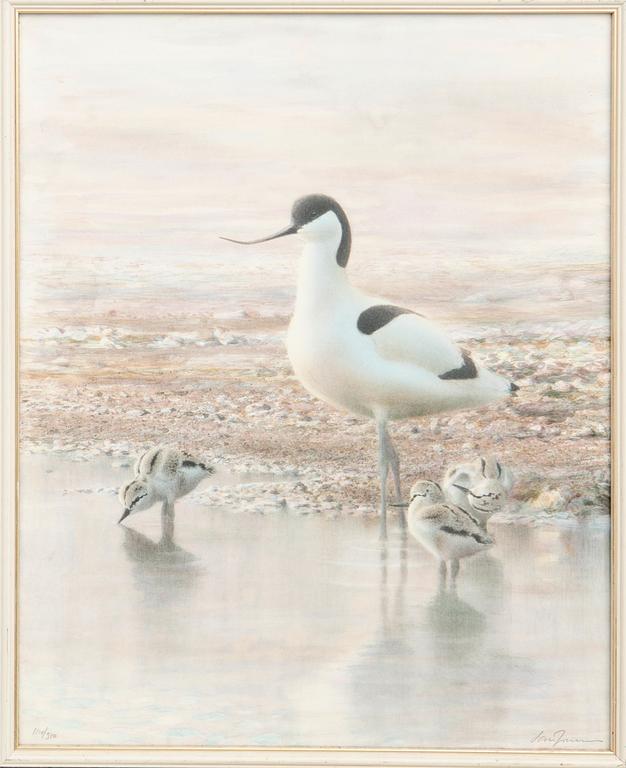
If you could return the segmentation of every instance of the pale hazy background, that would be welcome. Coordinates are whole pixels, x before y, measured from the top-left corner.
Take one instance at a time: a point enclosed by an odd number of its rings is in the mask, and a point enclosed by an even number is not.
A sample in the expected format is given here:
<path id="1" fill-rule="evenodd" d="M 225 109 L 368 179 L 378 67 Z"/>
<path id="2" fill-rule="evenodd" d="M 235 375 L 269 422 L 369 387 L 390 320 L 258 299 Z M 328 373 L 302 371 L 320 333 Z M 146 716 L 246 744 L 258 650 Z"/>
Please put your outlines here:
<path id="1" fill-rule="evenodd" d="M 24 307 L 59 292 L 63 307 L 69 291 L 89 301 L 92 311 L 146 299 L 174 312 L 195 305 L 227 304 L 255 301 L 259 274 L 264 274 L 264 300 L 287 311 L 294 289 L 292 255 L 298 247 L 294 239 L 247 251 L 219 242 L 215 235 L 260 236 L 286 224 L 293 199 L 312 190 L 332 194 L 344 205 L 353 223 L 354 248 L 351 266 L 356 283 L 380 286 L 381 278 L 415 304 L 429 299 L 425 273 L 441 284 L 442 300 L 526 303 L 529 296 L 556 319 L 568 312 L 605 316 L 609 234 L 609 16 L 588 16 L 148 16 L 55 17 L 29 16 L 22 19 L 22 127 Z M 588 293 L 595 284 L 595 306 L 560 305 L 564 292 Z M 397 265 L 406 266 L 396 286 L 386 273 Z M 466 279 L 478 286 L 478 294 L 467 297 Z M 493 285 L 494 270 L 507 270 L 509 275 Z"/>

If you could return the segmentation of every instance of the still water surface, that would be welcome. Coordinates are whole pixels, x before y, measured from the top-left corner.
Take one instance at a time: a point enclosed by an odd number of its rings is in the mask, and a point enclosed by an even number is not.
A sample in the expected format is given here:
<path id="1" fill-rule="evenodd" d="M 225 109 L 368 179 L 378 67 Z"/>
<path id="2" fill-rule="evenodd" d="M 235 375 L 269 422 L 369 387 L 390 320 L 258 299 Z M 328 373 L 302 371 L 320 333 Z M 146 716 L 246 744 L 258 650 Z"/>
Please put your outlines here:
<path id="1" fill-rule="evenodd" d="M 608 747 L 609 537 L 607 521 L 598 520 L 555 527 L 493 526 L 498 545 L 489 553 L 463 563 L 456 592 L 442 588 L 433 559 L 393 529 L 387 546 L 380 545 L 376 520 L 296 515 L 284 510 L 260 516 L 245 509 L 208 509 L 188 498 L 178 505 L 174 537 L 162 531 L 158 509 L 132 516 L 127 527 L 115 525 L 121 511 L 114 494 L 97 489 L 117 487 L 130 471 L 103 460 L 87 464 L 42 456 L 25 456 L 22 467 L 20 665 L 20 741 L 38 744 L 43 728 L 60 744 L 275 745 L 549 748 L 537 735 L 563 728 L 572 740 L 560 747 L 599 749 Z"/>

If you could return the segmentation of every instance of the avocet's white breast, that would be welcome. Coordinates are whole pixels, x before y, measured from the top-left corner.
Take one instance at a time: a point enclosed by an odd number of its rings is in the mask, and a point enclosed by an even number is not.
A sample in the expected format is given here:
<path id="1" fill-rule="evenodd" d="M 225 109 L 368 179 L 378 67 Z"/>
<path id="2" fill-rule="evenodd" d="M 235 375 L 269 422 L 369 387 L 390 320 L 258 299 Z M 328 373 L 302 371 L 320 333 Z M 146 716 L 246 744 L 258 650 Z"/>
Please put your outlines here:
<path id="1" fill-rule="evenodd" d="M 342 229 L 337 232 L 333 222 L 334 214 L 330 213 L 324 216 L 318 230 L 304 233 L 305 244 L 298 266 L 298 282 L 296 302 L 287 337 L 287 352 L 296 376 L 311 393 L 327 401 L 361 415 L 372 416 L 371 412 L 357 395 L 354 372 L 364 364 L 364 339 L 360 338 L 355 326 L 356 319 L 363 306 L 348 281 L 344 269 L 337 264 L 336 255 Z M 306 226 L 315 228 L 321 219 Z"/>

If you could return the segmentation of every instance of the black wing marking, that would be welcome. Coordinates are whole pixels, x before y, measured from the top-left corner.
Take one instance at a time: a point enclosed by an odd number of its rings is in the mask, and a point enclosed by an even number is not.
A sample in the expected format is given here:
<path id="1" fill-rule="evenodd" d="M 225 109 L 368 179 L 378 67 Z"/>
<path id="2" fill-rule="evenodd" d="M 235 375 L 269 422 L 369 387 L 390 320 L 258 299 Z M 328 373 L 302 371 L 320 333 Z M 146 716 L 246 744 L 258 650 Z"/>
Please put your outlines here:
<path id="1" fill-rule="evenodd" d="M 468 511 L 461 507 L 455 505 L 454 507 L 447 507 L 450 509 L 458 516 L 465 517 L 472 521 L 477 527 L 480 527 L 478 520 L 474 517 Z M 467 492 L 470 493 L 470 491 Z"/>
<path id="2" fill-rule="evenodd" d="M 480 527 L 478 522 L 471 514 L 461 507 L 455 505 L 443 504 L 444 508 L 452 512 L 454 515 L 469 518 L 476 526 Z"/>
<path id="3" fill-rule="evenodd" d="M 440 530 L 448 533 L 464 537 L 470 537 L 474 539 L 477 543 L 484 544 L 488 544 L 492 543 L 491 537 L 486 537 L 474 532 L 470 532 L 464 529 L 456 529 L 447 525 L 443 525 L 445 526 L 441 526 Z"/>
<path id="4" fill-rule="evenodd" d="M 160 454 L 160 449 L 157 449 L 154 454 L 151 460 L 147 471 L 146 474 L 150 474 L 154 468 L 156 460 Z"/>
<path id="5" fill-rule="evenodd" d="M 359 316 L 357 322 L 357 327 L 360 332 L 366 335 L 370 335 L 386 325 L 399 315 L 407 314 L 411 314 L 424 317 L 418 313 L 411 310 L 392 305 L 374 305 L 363 311 Z"/>
<path id="6" fill-rule="evenodd" d="M 456 529 L 451 526 L 447 525 L 440 526 L 440 530 L 444 532 L 461 536 L 466 537 L 470 535 L 468 531 L 463 529 Z"/>
<path id="7" fill-rule="evenodd" d="M 209 473 L 213 473 L 213 467 L 211 467 L 202 462 L 198 462 L 188 459 L 182 461 L 182 466 L 187 467 L 198 467 L 204 471 Z"/>
<path id="8" fill-rule="evenodd" d="M 464 350 L 461 350 L 463 362 L 463 365 L 458 368 L 451 370 L 439 375 L 439 378 L 443 380 L 459 380 L 476 378 L 478 374 L 476 366 L 468 352 Z"/>

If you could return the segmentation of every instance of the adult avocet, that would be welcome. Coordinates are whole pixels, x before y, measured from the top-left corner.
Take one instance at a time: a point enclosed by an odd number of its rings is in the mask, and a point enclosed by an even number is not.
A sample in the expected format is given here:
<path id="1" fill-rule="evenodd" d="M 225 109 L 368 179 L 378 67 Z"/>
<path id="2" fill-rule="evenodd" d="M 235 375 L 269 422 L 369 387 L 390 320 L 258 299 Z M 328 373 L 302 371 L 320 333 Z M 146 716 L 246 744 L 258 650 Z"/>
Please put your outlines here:
<path id="1" fill-rule="evenodd" d="M 308 391 L 321 399 L 358 415 L 374 419 L 378 428 L 381 493 L 381 536 L 386 536 L 387 478 L 391 467 L 398 502 L 401 498 L 398 457 L 388 433 L 388 421 L 455 409 L 480 406 L 502 397 L 517 389 L 515 385 L 486 369 L 477 367 L 468 351 L 459 348 L 439 327 L 416 312 L 367 295 L 351 286 L 346 271 L 351 248 L 351 229 L 345 212 L 335 200 L 325 195 L 312 194 L 295 201 L 289 226 L 270 236 L 250 241 L 226 239 L 241 244 L 255 244 L 294 234 L 300 235 L 304 242 L 299 272 L 296 303 L 288 334 L 288 354 L 296 376 Z"/>

